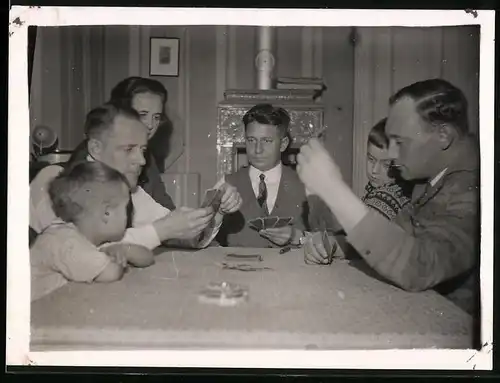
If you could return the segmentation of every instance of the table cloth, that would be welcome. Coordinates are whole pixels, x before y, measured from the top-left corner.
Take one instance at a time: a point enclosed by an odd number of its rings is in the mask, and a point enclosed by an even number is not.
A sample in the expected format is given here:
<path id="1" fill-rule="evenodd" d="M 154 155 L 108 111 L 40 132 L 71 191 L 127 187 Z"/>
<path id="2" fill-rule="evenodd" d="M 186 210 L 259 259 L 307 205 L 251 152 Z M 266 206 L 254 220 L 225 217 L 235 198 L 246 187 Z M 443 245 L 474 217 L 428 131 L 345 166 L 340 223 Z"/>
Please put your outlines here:
<path id="1" fill-rule="evenodd" d="M 417 348 L 470 348 L 472 340 L 472 318 L 445 298 L 433 291 L 410 293 L 375 278 L 357 262 L 336 261 L 330 266 L 305 265 L 300 248 L 280 255 L 277 249 L 234 248 L 212 247 L 198 251 L 164 251 L 157 256 L 154 265 L 144 269 L 131 269 L 121 281 L 105 284 L 85 284 L 71 283 L 32 304 L 31 319 L 31 350 L 64 349 L 198 349 L 202 348 L 223 349 L 229 348 L 314 349 L 358 349 Z M 248 301 L 234 307 L 222 307 L 199 302 L 198 293 L 210 282 L 236 283 L 248 287 Z M 259 271 L 226 270 L 220 265 L 228 253 L 262 255 L 263 262 L 240 262 L 267 268 Z"/>

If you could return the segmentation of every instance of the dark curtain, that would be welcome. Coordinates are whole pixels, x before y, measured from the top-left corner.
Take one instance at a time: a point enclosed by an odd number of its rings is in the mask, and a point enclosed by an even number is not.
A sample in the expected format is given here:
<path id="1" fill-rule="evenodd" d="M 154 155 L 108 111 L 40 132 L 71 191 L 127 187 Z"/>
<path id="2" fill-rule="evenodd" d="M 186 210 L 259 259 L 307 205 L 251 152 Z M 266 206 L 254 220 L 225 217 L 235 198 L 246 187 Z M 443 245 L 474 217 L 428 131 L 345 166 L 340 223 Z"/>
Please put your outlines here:
<path id="1" fill-rule="evenodd" d="M 32 26 L 28 27 L 28 77 L 29 93 L 29 97 L 31 93 L 31 83 L 33 67 L 34 56 L 35 50 L 36 40 L 37 30 L 37 26 Z"/>

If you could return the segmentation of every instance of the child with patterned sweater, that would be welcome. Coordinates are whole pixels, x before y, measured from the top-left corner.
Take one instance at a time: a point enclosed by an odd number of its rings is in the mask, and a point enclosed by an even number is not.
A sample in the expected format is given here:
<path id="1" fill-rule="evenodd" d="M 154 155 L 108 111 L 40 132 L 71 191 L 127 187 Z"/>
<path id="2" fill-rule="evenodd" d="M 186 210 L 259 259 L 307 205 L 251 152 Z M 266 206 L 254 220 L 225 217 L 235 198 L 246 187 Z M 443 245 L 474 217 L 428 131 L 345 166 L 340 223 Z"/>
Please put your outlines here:
<path id="1" fill-rule="evenodd" d="M 367 164 L 366 168 L 367 176 L 369 181 L 365 188 L 365 194 L 362 199 L 365 204 L 385 217 L 390 220 L 394 219 L 400 210 L 410 202 L 408 185 L 402 181 L 396 179 L 392 166 L 392 160 L 389 156 L 388 150 L 389 146 L 389 139 L 385 133 L 386 117 L 375 125 L 371 130 L 368 137 L 367 150 Z"/>
<path id="2" fill-rule="evenodd" d="M 366 173 L 369 181 L 365 188 L 365 194 L 362 199 L 366 205 L 389 220 L 394 219 L 400 210 L 410 202 L 410 196 L 409 184 L 397 179 L 388 150 L 389 146 L 389 139 L 385 133 L 386 118 L 384 118 L 375 125 L 369 133 L 367 145 L 367 158 Z M 313 264 L 325 264 L 329 262 L 326 256 L 320 233 L 315 233 L 305 245 L 304 250 L 306 263 Z M 341 229 L 339 234 L 335 235 L 337 244 L 335 256 L 342 258 L 356 259 L 360 257 L 345 240 L 345 234 Z M 334 216 L 329 211 L 321 217 L 328 227 L 341 227 Z"/>
<path id="3" fill-rule="evenodd" d="M 127 216 L 127 206 L 130 196 L 127 180 L 122 174 L 100 162 L 81 162 L 64 170 L 50 183 L 49 192 L 54 212 L 60 219 L 40 234 L 30 250 L 31 276 L 31 301 L 36 300 L 65 285 L 68 281 L 92 283 L 97 282 L 113 282 L 121 279 L 126 269 L 128 263 L 140 267 L 148 266 L 154 262 L 152 252 L 135 245 L 112 243 L 122 239 L 126 228 Z"/>

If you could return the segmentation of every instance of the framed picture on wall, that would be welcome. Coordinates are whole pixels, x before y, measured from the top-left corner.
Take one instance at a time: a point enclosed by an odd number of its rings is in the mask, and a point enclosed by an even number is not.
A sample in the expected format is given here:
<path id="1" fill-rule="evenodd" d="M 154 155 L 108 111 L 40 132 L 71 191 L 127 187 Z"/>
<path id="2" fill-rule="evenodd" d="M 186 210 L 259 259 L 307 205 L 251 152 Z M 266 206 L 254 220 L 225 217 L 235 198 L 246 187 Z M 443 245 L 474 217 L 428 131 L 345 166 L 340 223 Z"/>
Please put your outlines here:
<path id="1" fill-rule="evenodd" d="M 158 38 L 154 37 L 150 39 L 150 76 L 162 76 L 177 77 L 179 73 L 180 42 L 178 38 Z"/>

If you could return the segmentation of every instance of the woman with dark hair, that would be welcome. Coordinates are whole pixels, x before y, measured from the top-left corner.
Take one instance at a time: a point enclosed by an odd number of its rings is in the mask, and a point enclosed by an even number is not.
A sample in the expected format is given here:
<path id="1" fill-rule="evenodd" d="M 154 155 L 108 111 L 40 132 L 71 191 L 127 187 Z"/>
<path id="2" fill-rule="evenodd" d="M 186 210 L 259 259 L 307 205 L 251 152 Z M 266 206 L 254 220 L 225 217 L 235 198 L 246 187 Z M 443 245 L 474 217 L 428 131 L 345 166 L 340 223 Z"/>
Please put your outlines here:
<path id="1" fill-rule="evenodd" d="M 168 93 L 164 86 L 158 81 L 152 79 L 140 77 L 129 77 L 118 83 L 112 90 L 109 102 L 121 107 L 127 107 L 135 109 L 148 129 L 148 149 L 145 155 L 146 163 L 139 179 L 139 185 L 159 203 L 170 210 L 175 209 L 175 205 L 166 190 L 160 175 L 179 158 L 184 148 L 183 133 L 180 125 L 174 128 L 172 121 L 165 112 Z M 86 143 L 82 142 L 75 151 L 70 161 L 86 158 Z"/>
<path id="2" fill-rule="evenodd" d="M 111 96 L 110 101 L 121 106 L 130 107 L 138 111 L 141 117 L 142 122 L 148 127 L 149 139 L 148 148 L 154 159 L 159 170 L 163 172 L 167 169 L 179 158 L 183 151 L 184 147 L 183 133 L 181 124 L 174 125 L 172 118 L 166 114 L 166 105 L 168 98 L 168 93 L 165 88 L 159 81 L 147 78 L 137 77 L 130 77 L 123 80 L 115 86 L 111 92 Z"/>

